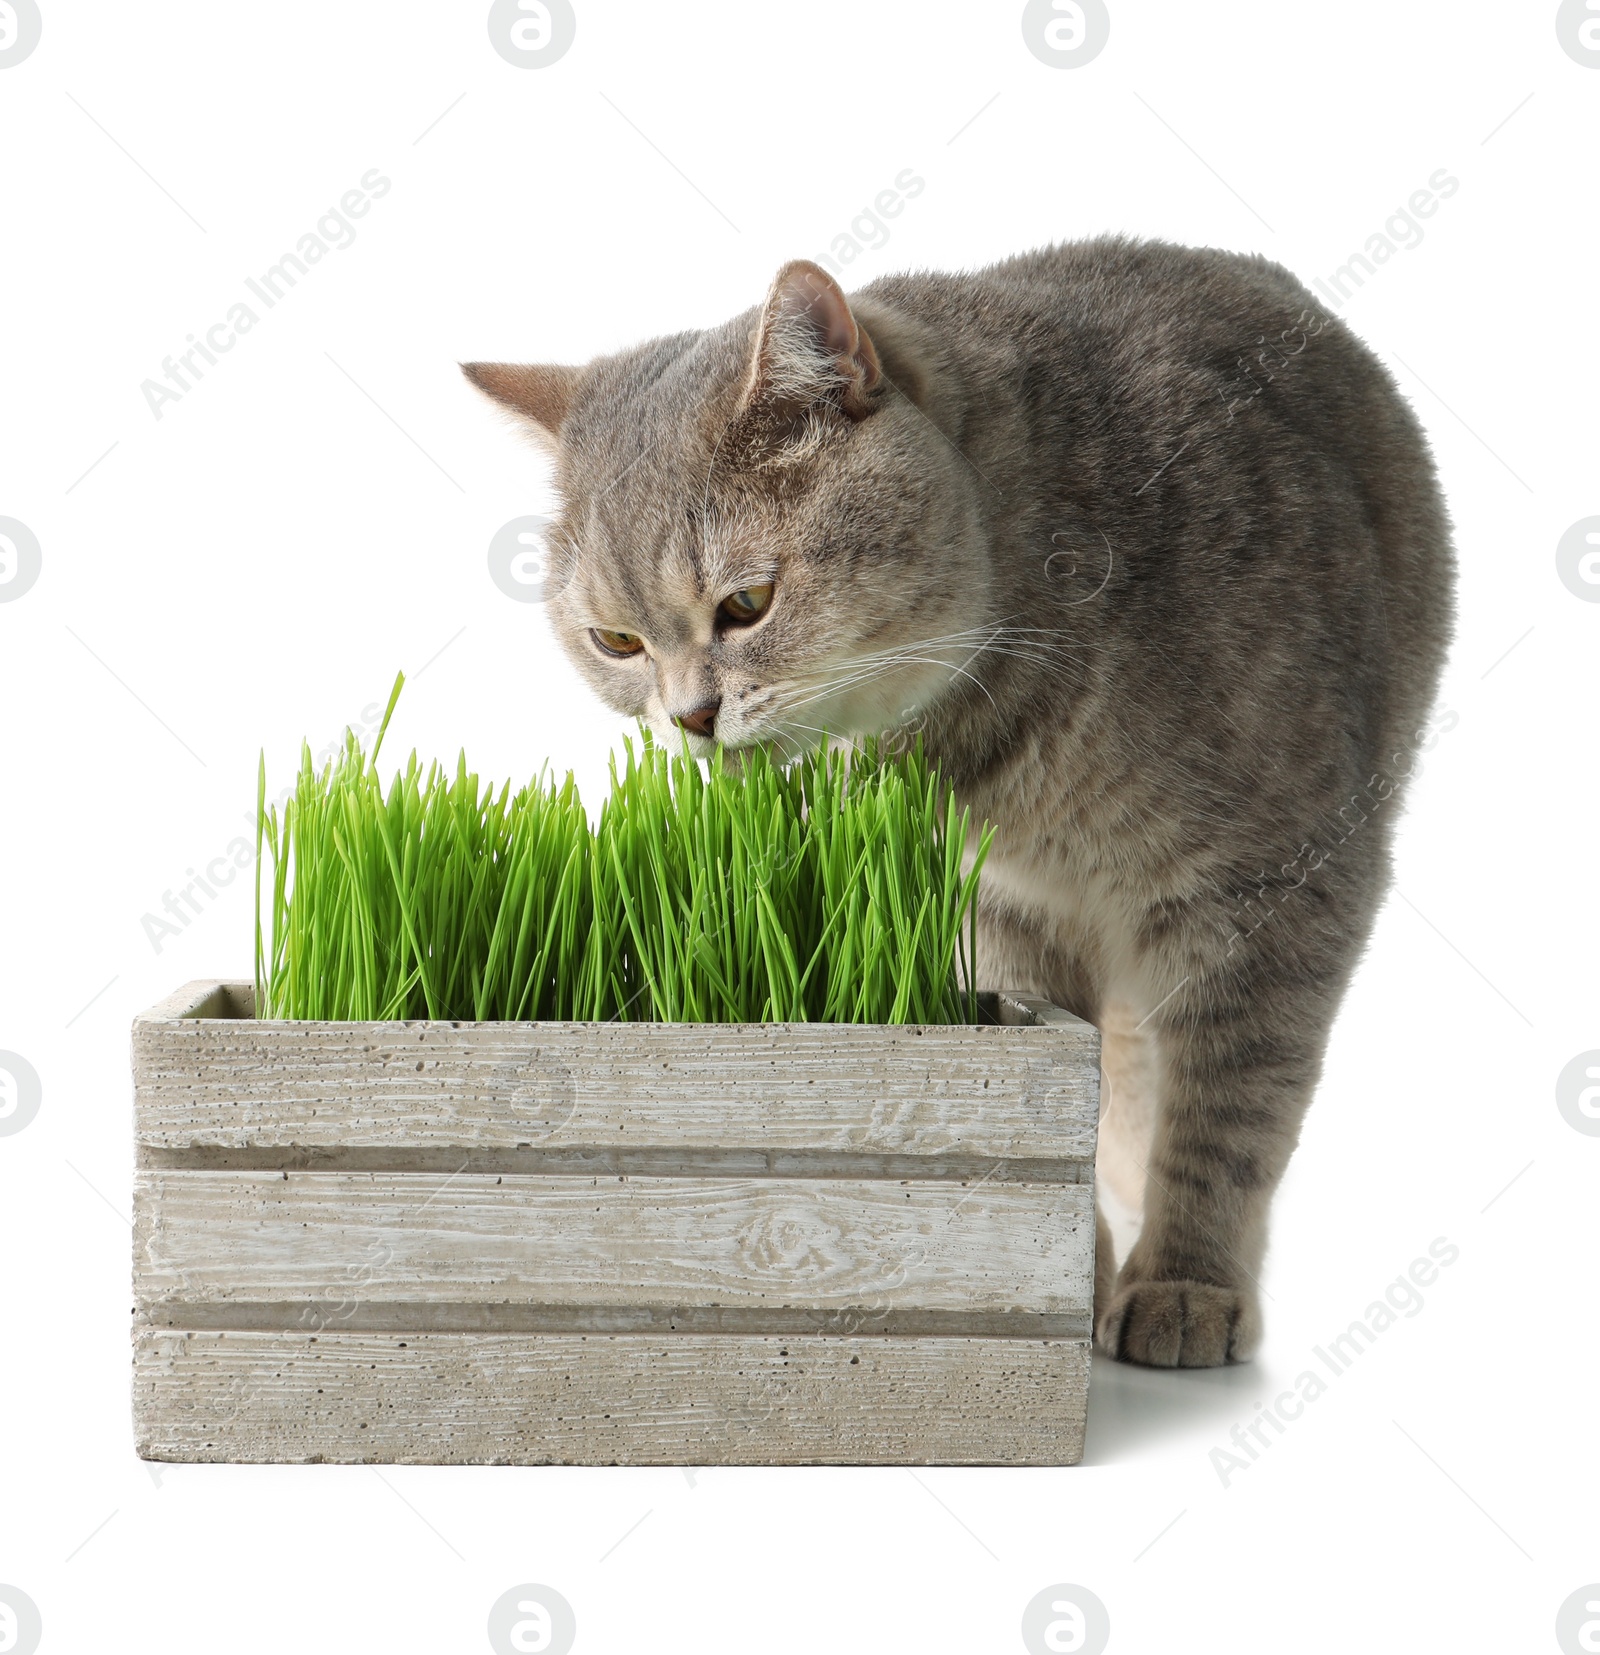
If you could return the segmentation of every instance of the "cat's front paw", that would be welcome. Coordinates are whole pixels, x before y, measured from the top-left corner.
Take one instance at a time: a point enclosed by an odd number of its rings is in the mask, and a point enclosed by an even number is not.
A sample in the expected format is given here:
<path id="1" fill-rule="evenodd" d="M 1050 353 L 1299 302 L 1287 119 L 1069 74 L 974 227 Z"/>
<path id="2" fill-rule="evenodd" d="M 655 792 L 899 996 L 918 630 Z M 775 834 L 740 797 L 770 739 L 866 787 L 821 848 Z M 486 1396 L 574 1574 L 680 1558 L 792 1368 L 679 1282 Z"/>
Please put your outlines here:
<path id="1" fill-rule="evenodd" d="M 1192 1281 L 1134 1280 L 1118 1287 L 1105 1311 L 1097 1318 L 1096 1336 L 1104 1351 L 1120 1360 L 1158 1367 L 1212 1367 L 1246 1360 L 1254 1354 L 1262 1335 L 1259 1309 L 1253 1292 Z"/>

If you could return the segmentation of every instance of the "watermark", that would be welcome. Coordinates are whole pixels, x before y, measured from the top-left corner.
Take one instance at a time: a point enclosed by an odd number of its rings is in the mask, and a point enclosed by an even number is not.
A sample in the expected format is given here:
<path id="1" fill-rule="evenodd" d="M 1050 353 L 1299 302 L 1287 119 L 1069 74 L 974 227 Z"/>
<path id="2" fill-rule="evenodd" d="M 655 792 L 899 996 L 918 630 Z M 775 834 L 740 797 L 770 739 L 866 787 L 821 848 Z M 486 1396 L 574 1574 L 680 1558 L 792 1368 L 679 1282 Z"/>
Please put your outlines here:
<path id="1" fill-rule="evenodd" d="M 168 404 L 180 401 L 205 377 L 206 367 L 215 367 L 260 320 L 256 305 L 263 311 L 274 309 L 329 253 L 348 250 L 358 236 L 353 221 L 365 217 L 374 202 L 389 194 L 392 182 L 373 167 L 362 175 L 357 186 L 345 192 L 282 257 L 259 274 L 243 279 L 248 298 L 234 302 L 223 317 L 199 334 L 188 334 L 187 347 L 162 359 L 161 379 L 147 378 L 139 386 L 153 417 L 160 422 Z"/>
<path id="2" fill-rule="evenodd" d="M 745 1439 L 791 1406 L 791 1388 L 786 1377 L 793 1339 L 821 1336 L 833 1341 L 856 1338 L 867 1328 L 874 1338 L 895 1310 L 905 1303 L 900 1291 L 929 1260 L 928 1250 L 915 1241 L 900 1245 L 896 1257 L 880 1257 L 874 1279 L 857 1304 L 810 1311 L 804 1334 L 771 1337 L 777 1362 L 763 1367 L 751 1361 L 740 1374 L 752 1387 L 743 1406 L 722 1412 L 718 1420 L 724 1440 Z M 746 1231 L 741 1241 L 741 1256 L 752 1257 L 790 1282 L 816 1257 L 835 1255 L 831 1228 L 818 1249 L 811 1245 L 818 1219 L 813 1209 L 796 1209 L 769 1217 Z M 948 1228 L 969 1200 L 1004 1167 L 997 1161 L 973 1186 L 961 1185 L 961 1193 L 943 1222 Z M 861 1366 L 861 1352 L 853 1351 L 844 1365 L 853 1368 Z M 691 1487 L 696 1486 L 693 1474 L 684 1469 Z"/>
<path id="3" fill-rule="evenodd" d="M 577 1095 L 572 1073 L 565 1065 L 543 1062 L 537 1053 L 525 1062 L 499 1063 L 490 1072 L 491 1082 L 503 1087 L 507 1095 L 496 1099 L 496 1107 L 508 1113 L 518 1134 L 517 1148 L 524 1149 L 545 1142 L 566 1128 L 577 1111 Z M 345 1265 L 343 1282 L 330 1284 L 300 1311 L 300 1325 L 319 1333 L 332 1326 L 350 1323 L 371 1300 L 369 1290 L 375 1285 L 389 1284 L 406 1279 L 388 1268 L 396 1262 L 396 1252 L 388 1243 L 375 1239 L 365 1246 L 361 1260 Z M 422 1212 L 444 1196 L 465 1169 L 466 1162 L 412 1209 Z"/>
<path id="4" fill-rule="evenodd" d="M 42 1620 L 39 1610 L 31 1598 L 15 1586 L 0 1584 L 0 1655 L 32 1655 L 38 1649 L 42 1633 Z"/>
<path id="5" fill-rule="evenodd" d="M 214 856 L 186 869 L 184 881 L 176 891 L 167 888 L 155 911 L 148 910 L 140 916 L 140 926 L 154 953 L 161 954 L 168 942 L 180 936 L 218 901 L 223 891 L 235 884 L 239 874 L 255 865 L 255 815 L 247 815 L 248 835 L 235 836 Z M 375 702 L 364 707 L 359 720 L 313 754 L 313 768 L 318 774 L 342 754 L 351 733 L 360 741 L 377 732 L 382 723 L 384 704 Z M 268 810 L 277 810 L 281 821 L 284 806 L 296 791 L 297 781 L 280 789 L 276 797 L 266 800 Z"/>
<path id="6" fill-rule="evenodd" d="M 1576 596 L 1588 602 L 1600 602 L 1600 516 L 1592 516 L 1580 520 L 1565 532 L 1558 543 L 1556 554 L 1557 572 L 1563 584 Z M 4 528 L 4 520 L 0 520 L 0 529 Z"/>
<path id="7" fill-rule="evenodd" d="M 493 48 L 505 61 L 519 68 L 532 69 L 547 67 L 562 58 L 573 44 L 576 31 L 576 17 L 569 0 L 493 0 L 488 13 L 488 33 Z"/>
<path id="8" fill-rule="evenodd" d="M 39 1075 L 32 1065 L 18 1053 L 0 1050 L 0 1137 L 16 1135 L 25 1129 L 37 1115 L 42 1101 L 42 1085 Z"/>
<path id="9" fill-rule="evenodd" d="M 1234 359 L 1236 372 L 1217 392 L 1225 404 L 1228 424 L 1233 422 L 1240 408 L 1248 406 L 1327 326 L 1330 318 L 1311 311 L 1302 310 L 1290 326 L 1279 331 L 1269 342 L 1267 334 L 1258 335 L 1247 352 Z"/>
<path id="10" fill-rule="evenodd" d="M 547 1142 L 567 1128 L 578 1110 L 578 1099 L 572 1071 L 563 1064 L 548 1062 L 537 1051 L 525 1062 L 509 1062 L 497 1065 L 490 1071 L 491 1080 L 508 1094 L 496 1106 L 506 1110 L 518 1134 L 517 1148 L 530 1148 Z"/>
<path id="11" fill-rule="evenodd" d="M 1420 755 L 1436 746 L 1441 736 L 1457 728 L 1460 716 L 1448 706 L 1433 712 L 1427 723 L 1416 731 L 1409 745 L 1391 756 L 1388 767 L 1374 771 L 1368 782 L 1335 811 L 1340 831 L 1330 826 L 1317 843 L 1303 841 L 1291 859 L 1273 874 L 1263 867 L 1254 878 L 1254 893 L 1234 892 L 1233 930 L 1227 941 L 1229 954 L 1282 911 L 1281 903 L 1335 857 L 1338 850 L 1372 821 L 1420 770 Z"/>
<path id="12" fill-rule="evenodd" d="M 317 1300 L 302 1307 L 299 1323 L 319 1334 L 335 1323 L 349 1322 L 366 1301 L 365 1297 L 349 1292 L 344 1286 L 329 1284 Z M 344 1274 L 349 1288 L 363 1288 L 385 1279 L 384 1272 L 394 1259 L 394 1250 L 385 1243 L 375 1240 L 367 1244 L 363 1261 L 346 1265 Z"/>
<path id="13" fill-rule="evenodd" d="M 1414 251 L 1425 239 L 1421 221 L 1430 218 L 1438 211 L 1440 203 L 1458 193 L 1459 181 L 1442 166 L 1429 176 L 1426 187 L 1414 191 L 1403 206 L 1397 206 L 1381 228 L 1367 238 L 1363 250 L 1355 252 L 1325 280 L 1316 277 L 1312 284 L 1337 307 L 1401 251 Z"/>
<path id="14" fill-rule="evenodd" d="M 831 1335 L 854 1336 L 864 1328 L 877 1326 L 885 1322 L 900 1302 L 899 1292 L 927 1262 L 928 1256 L 920 1247 L 905 1248 L 893 1265 L 884 1264 L 875 1287 L 876 1296 L 863 1303 L 810 1314 L 818 1331 Z"/>
<path id="15" fill-rule="evenodd" d="M 543 515 L 527 515 L 511 519 L 492 535 L 488 548 L 488 567 L 491 580 L 501 592 L 518 602 L 540 604 L 548 602 L 565 588 L 571 577 L 571 572 L 557 573 L 548 540 L 555 520 Z"/>
<path id="16" fill-rule="evenodd" d="M 1109 582 L 1115 562 L 1112 546 L 1104 531 L 1097 531 L 1101 544 L 1087 552 L 1083 578 L 1094 581 L 1093 588 L 1084 595 L 1071 598 L 1059 597 L 1052 591 L 1051 596 L 1061 607 L 1074 607 L 1091 601 L 1099 596 Z M 1055 586 L 1067 590 L 1080 579 L 1080 562 L 1077 546 L 1070 544 L 1063 546 L 1062 539 L 1065 534 L 1070 539 L 1075 535 L 1073 530 L 1058 530 L 1050 535 L 1052 550 L 1045 558 L 1043 572 L 1046 580 Z"/>
<path id="17" fill-rule="evenodd" d="M 1562 0 L 1555 21 L 1557 37 L 1564 52 L 1574 61 L 1587 68 L 1600 67 L 1600 0 Z M 1600 1641 L 1591 1646 L 1600 1651 Z"/>
<path id="18" fill-rule="evenodd" d="M 1600 1583 L 1594 1583 L 1578 1589 L 1565 1600 L 1558 1611 L 1555 1624 L 1556 1642 L 1563 1655 L 1600 1655 Z"/>
<path id="19" fill-rule="evenodd" d="M 1046 1588 L 1030 1600 L 1023 1613 L 1021 1627 L 1023 1647 L 1032 1655 L 1101 1655 L 1110 1637 L 1110 1616 L 1102 1600 L 1087 1588 L 1077 1584 L 1063 1583 Z"/>
<path id="20" fill-rule="evenodd" d="M 39 542 L 27 526 L 14 518 L 0 516 L 0 603 L 16 601 L 25 595 L 37 581 L 42 567 L 42 554 Z"/>
<path id="21" fill-rule="evenodd" d="M 828 254 L 816 255 L 815 262 L 836 276 L 865 252 L 880 250 L 890 240 L 891 232 L 885 221 L 899 218 L 907 203 L 920 195 L 925 188 L 925 180 L 908 167 L 895 174 L 892 187 L 879 191 L 870 204 L 863 206 L 846 228 L 830 241 Z"/>
<path id="22" fill-rule="evenodd" d="M 1110 29 L 1110 16 L 1104 0 L 1027 0 L 1021 19 L 1023 38 L 1030 52 L 1040 61 L 1053 68 L 1069 69 L 1084 66 L 1097 57 L 1108 43 Z"/>
<path id="23" fill-rule="evenodd" d="M 42 17 L 35 0 L 0 0 L 0 69 L 10 68 L 24 61 L 37 48 L 42 32 Z"/>
<path id="24" fill-rule="evenodd" d="M 249 869 L 255 861 L 255 848 L 252 840 L 239 836 L 230 841 L 223 853 L 206 862 L 203 874 L 193 866 L 186 868 L 186 881 L 176 894 L 170 888 L 164 891 L 160 913 L 147 911 L 141 915 L 141 927 L 154 952 L 159 955 L 168 940 L 178 937 L 217 900 L 222 890 L 234 884 L 240 871 Z"/>
<path id="25" fill-rule="evenodd" d="M 901 1290 L 929 1263 L 930 1251 L 918 1242 L 908 1242 L 901 1245 L 895 1258 L 879 1257 L 874 1285 L 874 1295 L 862 1303 L 812 1315 L 814 1324 L 825 1333 L 854 1335 L 864 1327 L 883 1323 L 904 1300 Z M 959 1196 L 946 1214 L 936 1236 L 954 1224 L 964 1208 L 1004 1169 L 1004 1161 L 994 1161 L 975 1182 L 961 1181 Z M 930 1233 L 929 1224 L 924 1223 L 920 1232 L 925 1239 Z"/>
<path id="26" fill-rule="evenodd" d="M 573 1609 L 563 1595 L 547 1585 L 530 1583 L 514 1587 L 497 1599 L 488 1616 L 488 1638 L 491 1649 L 500 1655 L 567 1655 L 575 1641 L 576 1621 Z"/>
<path id="27" fill-rule="evenodd" d="M 1600 1050 L 1592 1050 L 1577 1055 L 1563 1069 L 1556 1083 L 1556 1099 L 1561 1114 L 1573 1129 L 1586 1135 L 1600 1136 Z"/>
<path id="28" fill-rule="evenodd" d="M 1270 323 L 1233 360 L 1231 369 L 1215 388 L 1226 417 L 1222 425 L 1232 425 L 1242 408 L 1247 408 L 1274 382 L 1280 372 L 1289 367 L 1327 327 L 1332 318 L 1318 311 L 1300 309 L 1291 322 L 1288 309 L 1279 311 L 1275 320 L 1286 320 L 1289 325 L 1273 329 Z M 1203 437 L 1191 436 L 1165 458 L 1133 492 L 1136 499 L 1162 479 L 1178 460 L 1218 433 L 1220 426 Z M 1047 562 L 1046 576 L 1053 576 L 1052 566 Z M 1057 535 L 1051 540 L 1059 544 Z"/>
<path id="29" fill-rule="evenodd" d="M 1442 1236 L 1429 1244 L 1427 1256 L 1414 1259 L 1408 1269 L 1387 1286 L 1381 1299 L 1376 1299 L 1337 1336 L 1312 1348 L 1315 1363 L 1297 1375 L 1291 1385 L 1268 1402 L 1257 1401 L 1253 1417 L 1235 1424 L 1229 1434 L 1230 1447 L 1212 1447 L 1208 1459 L 1226 1489 L 1240 1472 L 1248 1471 L 1293 1423 L 1303 1417 L 1307 1407 L 1327 1394 L 1333 1380 L 1349 1372 L 1386 1331 L 1400 1319 L 1418 1316 L 1426 1303 L 1422 1290 L 1438 1282 L 1440 1268 L 1452 1265 L 1459 1257 L 1459 1247 Z"/>

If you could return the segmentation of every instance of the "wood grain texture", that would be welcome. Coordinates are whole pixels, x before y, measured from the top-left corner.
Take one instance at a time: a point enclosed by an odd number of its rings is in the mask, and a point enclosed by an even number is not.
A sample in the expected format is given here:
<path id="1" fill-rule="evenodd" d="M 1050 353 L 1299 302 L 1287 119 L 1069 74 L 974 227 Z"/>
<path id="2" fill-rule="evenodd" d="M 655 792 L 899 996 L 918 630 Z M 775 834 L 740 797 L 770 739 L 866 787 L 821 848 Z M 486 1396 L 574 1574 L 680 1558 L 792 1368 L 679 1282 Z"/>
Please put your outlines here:
<path id="1" fill-rule="evenodd" d="M 1073 1463 L 1082 1451 L 1095 1238 L 1093 1176 L 1099 1070 L 1097 1031 L 1046 1003 L 1011 993 L 989 998 L 990 1023 L 969 1027 L 254 1022 L 248 984 L 192 983 L 135 1021 L 135 1425 L 141 1453 L 154 1458 L 442 1463 Z"/>
<path id="2" fill-rule="evenodd" d="M 349 1306 L 403 1301 L 654 1307 L 667 1310 L 742 1306 L 983 1312 L 1088 1313 L 1092 1294 L 1092 1193 L 1087 1185 L 715 1178 L 619 1178 L 177 1171 L 140 1174 L 136 1185 L 135 1242 L 141 1304 L 145 1306 L 277 1301 Z"/>
<path id="3" fill-rule="evenodd" d="M 147 1459 L 289 1462 L 557 1464 L 1076 1464 L 1082 1454 L 1089 1360 L 1087 1340 L 828 1338 L 797 1336 L 678 1335 L 668 1339 L 628 1336 L 325 1333 L 314 1337 L 242 1332 L 180 1334 L 146 1330 L 136 1340 L 134 1373 L 138 1450 Z"/>
<path id="4" fill-rule="evenodd" d="M 1041 1158 L 1092 1164 L 1098 1109 L 1098 1033 L 1087 1024 L 881 1028 L 835 1025 L 316 1023 L 146 1016 L 133 1025 L 138 1145 L 149 1150 L 288 1148 L 342 1153 L 359 1148 L 710 1152 L 932 1156 L 964 1163 Z"/>

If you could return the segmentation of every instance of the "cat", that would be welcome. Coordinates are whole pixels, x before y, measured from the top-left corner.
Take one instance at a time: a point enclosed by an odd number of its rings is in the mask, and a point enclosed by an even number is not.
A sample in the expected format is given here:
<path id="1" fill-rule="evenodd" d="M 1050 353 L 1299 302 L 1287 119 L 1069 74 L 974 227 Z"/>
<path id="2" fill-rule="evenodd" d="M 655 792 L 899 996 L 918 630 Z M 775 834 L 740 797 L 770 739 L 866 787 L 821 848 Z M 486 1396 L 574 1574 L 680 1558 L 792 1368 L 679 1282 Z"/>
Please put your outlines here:
<path id="1" fill-rule="evenodd" d="M 562 507 L 550 541 L 550 614 L 563 647 L 603 702 L 707 753 L 759 744 L 787 752 L 821 735 L 920 737 L 962 801 L 996 828 L 981 892 L 980 985 L 1036 992 L 1100 1025 L 1107 1071 L 1099 1180 L 1143 1221 L 1118 1270 L 1102 1219 L 1096 1277 L 1095 1337 L 1113 1357 L 1162 1367 L 1248 1360 L 1262 1337 L 1259 1285 L 1271 1198 L 1298 1138 L 1335 1012 L 1385 892 L 1397 801 L 1424 735 L 1453 622 L 1454 571 L 1447 514 L 1419 422 L 1378 360 L 1287 271 L 1261 257 L 1109 237 L 1051 247 L 969 274 L 892 274 L 849 296 L 815 263 L 786 264 L 761 306 L 719 327 L 660 338 L 584 366 L 463 364 L 467 378 L 525 422 L 550 450 Z"/>

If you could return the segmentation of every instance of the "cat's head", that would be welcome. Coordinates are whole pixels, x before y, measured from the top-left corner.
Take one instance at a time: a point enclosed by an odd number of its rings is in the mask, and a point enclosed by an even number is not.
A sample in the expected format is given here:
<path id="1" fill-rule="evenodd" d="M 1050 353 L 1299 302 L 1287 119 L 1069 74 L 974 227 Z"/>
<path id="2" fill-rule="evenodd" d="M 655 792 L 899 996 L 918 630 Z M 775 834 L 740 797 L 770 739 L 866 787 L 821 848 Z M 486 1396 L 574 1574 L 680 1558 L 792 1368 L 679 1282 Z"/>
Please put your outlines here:
<path id="1" fill-rule="evenodd" d="M 812 743 L 822 729 L 837 737 L 878 733 L 915 723 L 960 675 L 988 612 L 985 541 L 970 475 L 938 426 L 938 343 L 889 305 L 859 297 L 854 307 L 820 267 L 801 260 L 782 269 L 764 305 L 716 329 L 665 337 L 581 367 L 465 364 L 466 375 L 529 424 L 554 456 L 561 512 L 550 534 L 550 613 L 562 645 L 605 704 L 678 741 L 686 728 L 695 753 L 764 743 L 783 753 Z"/>

